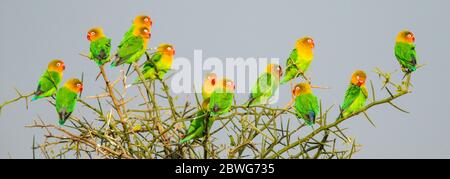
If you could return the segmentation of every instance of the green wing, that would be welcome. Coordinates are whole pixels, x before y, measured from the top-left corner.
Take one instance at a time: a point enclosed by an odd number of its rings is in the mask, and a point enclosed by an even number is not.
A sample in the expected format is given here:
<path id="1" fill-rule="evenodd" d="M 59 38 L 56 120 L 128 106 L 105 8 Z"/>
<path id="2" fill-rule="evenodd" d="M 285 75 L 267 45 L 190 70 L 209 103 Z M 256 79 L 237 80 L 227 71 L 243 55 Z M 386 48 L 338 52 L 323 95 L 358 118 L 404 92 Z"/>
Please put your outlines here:
<path id="1" fill-rule="evenodd" d="M 299 63 L 298 60 L 298 54 L 297 49 L 293 49 L 291 52 L 289 57 L 286 62 L 286 66 L 294 65 L 298 63 Z"/>
<path id="2" fill-rule="evenodd" d="M 280 83 L 283 84 L 299 76 L 298 71 L 299 70 L 297 66 L 298 62 L 298 54 L 296 49 L 293 49 L 289 57 L 286 62 L 286 67 L 285 74 L 282 79 Z"/>
<path id="3" fill-rule="evenodd" d="M 139 60 L 144 53 L 146 49 L 144 49 L 144 40 L 140 37 L 136 36 L 132 36 L 127 39 L 119 48 L 116 57 L 118 58 L 117 61 L 112 64 L 112 66 L 116 66 L 121 65 L 125 63 L 127 63 L 131 64 L 131 63 Z"/>
<path id="4" fill-rule="evenodd" d="M 319 106 L 317 97 L 312 94 L 302 94 L 304 95 L 299 95 L 295 100 L 295 108 L 298 114 L 298 117 L 303 118 L 308 125 L 313 125 L 317 116 L 318 114 L 319 116 Z"/>
<path id="5" fill-rule="evenodd" d="M 361 90 L 360 87 L 356 86 L 357 85 L 350 84 L 350 85 L 345 94 L 344 102 L 342 103 L 341 107 L 343 111 L 346 111 L 359 95 Z"/>
<path id="6" fill-rule="evenodd" d="M 127 40 L 129 38 L 133 36 L 133 33 L 135 26 L 133 23 L 132 25 L 129 29 L 124 35 L 121 41 L 122 42 L 120 42 L 118 47 L 120 48 Z"/>
<path id="7" fill-rule="evenodd" d="M 228 112 L 231 108 L 233 102 L 233 98 L 234 94 L 230 92 L 225 92 L 225 90 L 221 88 L 217 88 L 212 94 L 210 98 L 209 108 L 211 112 L 211 116 L 215 116 L 224 114 Z"/>
<path id="8" fill-rule="evenodd" d="M 268 73 L 264 73 L 258 78 L 256 83 L 252 88 L 252 90 L 250 96 L 250 100 L 249 105 L 254 104 L 258 104 L 263 101 L 262 100 L 261 98 L 269 98 L 271 97 L 278 86 L 272 74 Z"/>
<path id="9" fill-rule="evenodd" d="M 57 88 L 61 81 L 61 77 L 59 73 L 52 71 L 48 71 L 46 70 L 39 80 L 37 90 L 36 90 L 34 98 L 31 100 L 33 101 L 41 98 L 48 97 L 52 96 L 56 91 Z"/>
<path id="10" fill-rule="evenodd" d="M 143 68 L 143 72 L 145 80 L 146 79 L 151 79 L 153 80 L 157 78 L 155 64 L 157 67 L 157 64 L 161 61 L 162 55 L 162 53 L 160 52 L 155 52 L 148 61 L 145 61 Z M 158 69 L 159 75 L 157 75 L 161 78 L 164 76 L 165 72 L 164 70 L 160 71 L 160 69 Z M 140 81 L 139 79 L 138 81 Z"/>
<path id="11" fill-rule="evenodd" d="M 342 105 L 343 115 L 346 116 L 358 110 L 365 105 L 368 96 L 368 92 L 367 89 L 363 86 L 364 87 L 359 87 L 355 85 L 351 85 L 347 91 L 345 97 L 344 101 Z"/>
<path id="12" fill-rule="evenodd" d="M 395 46 L 395 55 L 398 61 L 402 67 L 402 70 L 407 73 L 408 73 L 412 72 L 416 70 L 417 60 L 417 58 L 414 44 L 410 44 L 401 42 L 397 42 Z"/>
<path id="13" fill-rule="evenodd" d="M 184 143 L 186 142 L 194 139 L 203 137 L 206 132 L 205 125 L 205 120 L 209 118 L 208 113 L 204 111 L 199 111 L 198 113 L 197 111 L 196 117 L 191 123 L 187 133 L 185 137 L 180 141 L 180 143 Z M 209 131 L 212 126 L 213 122 L 213 120 L 209 120 L 208 123 L 208 129 Z"/>
<path id="14" fill-rule="evenodd" d="M 56 95 L 56 109 L 59 115 L 59 122 L 62 126 L 65 122 L 70 116 L 74 110 L 75 108 L 78 96 L 77 93 L 70 91 L 67 87 L 63 87 L 58 90 L 58 91 Z"/>
<path id="15" fill-rule="evenodd" d="M 111 44 L 111 39 L 107 38 L 100 38 L 100 39 L 93 41 L 90 45 L 91 59 L 92 59 L 100 66 L 107 62 L 108 62 L 110 54 Z"/>

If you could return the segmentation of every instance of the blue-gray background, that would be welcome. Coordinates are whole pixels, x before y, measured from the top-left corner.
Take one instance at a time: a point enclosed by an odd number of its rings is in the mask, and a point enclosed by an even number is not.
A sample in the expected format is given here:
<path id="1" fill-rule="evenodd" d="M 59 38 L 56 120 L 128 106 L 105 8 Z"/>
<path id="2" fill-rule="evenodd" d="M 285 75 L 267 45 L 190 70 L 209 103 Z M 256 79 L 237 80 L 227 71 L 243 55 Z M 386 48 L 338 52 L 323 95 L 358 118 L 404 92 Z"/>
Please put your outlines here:
<path id="1" fill-rule="evenodd" d="M 399 67 L 393 56 L 393 47 L 396 34 L 403 29 L 409 29 L 415 32 L 419 62 L 429 64 L 420 70 L 413 77 L 413 93 L 394 102 L 412 112 L 406 115 L 388 106 L 380 106 L 368 111 L 378 127 L 372 127 L 361 115 L 343 124 L 364 148 L 355 157 L 362 158 L 450 158 L 450 114 L 448 106 L 450 86 L 448 81 L 450 64 L 448 55 L 450 48 L 450 1 L 444 0 L 413 1 L 409 0 L 379 0 L 375 1 L 357 0 L 278 1 L 242 0 L 215 1 L 205 0 L 181 1 L 153 1 L 135 0 L 131 1 L 91 0 L 66 1 L 54 0 L 31 1 L 27 0 L 0 0 L 0 102 L 15 97 L 14 87 L 28 92 L 35 89 L 37 80 L 45 68 L 49 60 L 56 58 L 64 58 L 67 68 L 64 77 L 79 76 L 83 70 L 88 78 L 85 91 L 89 95 L 100 93 L 102 84 L 92 80 L 97 71 L 94 64 L 79 57 L 78 52 L 88 52 L 88 43 L 85 36 L 86 30 L 93 26 L 103 26 L 106 34 L 114 38 L 113 43 L 117 43 L 129 26 L 133 17 L 139 14 L 149 14 L 154 21 L 150 46 L 154 46 L 162 42 L 169 42 L 175 45 L 178 56 L 192 58 L 194 49 L 203 49 L 203 57 L 277 57 L 285 60 L 297 39 L 305 35 L 313 36 L 316 42 L 315 59 L 308 73 L 317 84 L 331 86 L 333 90 L 316 90 L 315 92 L 328 105 L 340 103 L 351 73 L 356 69 L 367 70 L 370 79 L 379 85 L 377 77 L 371 70 L 377 66 L 387 70 L 394 70 Z M 24 103 L 20 102 L 6 107 L 0 117 L 0 158 L 28 158 L 32 156 L 31 148 L 33 134 L 41 141 L 42 137 L 41 130 L 24 128 L 40 115 L 48 122 L 55 122 L 56 114 L 43 99 L 33 103 L 27 112 L 24 108 Z M 285 104 L 289 97 L 288 93 L 282 93 L 280 104 Z M 289 87 L 283 86 L 280 91 L 287 91 Z M 379 96 L 386 93 L 378 92 Z"/>

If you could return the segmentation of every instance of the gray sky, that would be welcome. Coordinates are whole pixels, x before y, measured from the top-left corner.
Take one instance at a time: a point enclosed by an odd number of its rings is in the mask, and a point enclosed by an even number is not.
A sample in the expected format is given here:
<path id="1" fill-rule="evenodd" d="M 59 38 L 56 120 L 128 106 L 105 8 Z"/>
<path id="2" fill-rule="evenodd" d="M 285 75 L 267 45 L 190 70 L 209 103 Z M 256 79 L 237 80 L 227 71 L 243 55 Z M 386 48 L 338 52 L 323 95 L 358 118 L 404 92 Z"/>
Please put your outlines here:
<path id="1" fill-rule="evenodd" d="M 399 68 L 393 53 L 395 37 L 401 29 L 410 29 L 415 33 L 419 63 L 428 63 L 426 67 L 418 70 L 413 77 L 413 93 L 399 99 L 395 103 L 409 110 L 411 114 L 404 114 L 388 106 L 378 106 L 368 112 L 378 127 L 372 127 L 361 115 L 343 124 L 364 148 L 355 157 L 362 158 L 450 158 L 450 114 L 448 106 L 450 86 L 448 82 L 450 62 L 446 53 L 450 48 L 450 10 L 450 1 L 442 0 L 421 1 L 417 0 L 386 0 L 370 1 L 364 0 L 272 1 L 250 0 L 246 1 L 230 0 L 221 2 L 206 0 L 184 1 L 131 1 L 89 0 L 70 1 L 48 0 L 35 1 L 15 0 L 1 0 L 0 5 L 0 75 L 0 102 L 15 97 L 14 86 L 25 92 L 34 91 L 38 79 L 51 59 L 62 58 L 66 63 L 65 79 L 72 77 L 79 77 L 82 71 L 86 74 L 85 90 L 86 96 L 100 93 L 103 84 L 93 81 L 97 72 L 96 66 L 79 56 L 78 52 L 87 52 L 89 47 L 85 34 L 91 26 L 102 26 L 108 36 L 112 37 L 115 47 L 129 26 L 133 17 L 139 14 L 149 14 L 154 21 L 150 47 L 166 41 L 175 45 L 177 56 L 193 58 L 194 49 L 202 49 L 204 58 L 211 57 L 272 57 L 281 58 L 282 65 L 297 39 L 306 35 L 312 36 L 316 41 L 315 58 L 308 72 L 315 83 L 332 87 L 332 90 L 316 90 L 315 93 L 327 106 L 341 103 L 351 73 L 357 69 L 365 70 L 376 86 L 380 86 L 377 76 L 371 71 L 376 67 L 391 71 Z M 41 130 L 23 128 L 39 115 L 47 122 L 56 122 L 56 113 L 43 99 L 32 104 L 27 112 L 22 101 L 5 108 L 0 118 L 0 158 L 28 158 L 32 156 L 30 149 L 33 135 L 42 140 Z M 280 106 L 289 101 L 288 86 L 282 86 L 280 91 L 284 92 L 279 102 Z M 378 92 L 378 97 L 386 94 Z M 107 70 L 112 73 L 118 70 Z"/>

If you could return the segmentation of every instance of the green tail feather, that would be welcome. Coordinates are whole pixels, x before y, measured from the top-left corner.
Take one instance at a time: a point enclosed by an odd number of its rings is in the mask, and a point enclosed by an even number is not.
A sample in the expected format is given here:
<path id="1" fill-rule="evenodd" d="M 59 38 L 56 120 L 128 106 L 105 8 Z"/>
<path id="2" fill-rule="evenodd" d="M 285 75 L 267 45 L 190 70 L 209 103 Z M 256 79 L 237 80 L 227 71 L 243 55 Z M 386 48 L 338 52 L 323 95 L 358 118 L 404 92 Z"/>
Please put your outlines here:
<path id="1" fill-rule="evenodd" d="M 60 119 L 59 121 L 59 125 L 63 126 L 65 124 L 66 120 Z"/>

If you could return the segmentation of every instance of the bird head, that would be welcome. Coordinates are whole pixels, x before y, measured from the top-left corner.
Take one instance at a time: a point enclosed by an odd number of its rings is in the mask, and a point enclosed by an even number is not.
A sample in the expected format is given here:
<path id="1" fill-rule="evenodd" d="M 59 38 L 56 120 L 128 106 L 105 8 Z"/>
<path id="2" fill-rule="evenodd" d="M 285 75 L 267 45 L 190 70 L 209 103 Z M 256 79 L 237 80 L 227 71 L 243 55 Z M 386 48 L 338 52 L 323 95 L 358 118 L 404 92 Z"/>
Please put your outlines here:
<path id="1" fill-rule="evenodd" d="M 209 85 L 214 86 L 216 85 L 217 77 L 218 76 L 214 73 L 211 73 L 207 75 L 205 80 L 204 83 Z"/>
<path id="2" fill-rule="evenodd" d="M 138 15 L 140 16 L 136 16 L 133 22 L 134 25 L 139 26 L 144 26 L 150 28 L 151 28 L 153 22 L 152 21 L 150 17 L 151 16 L 143 15 Z"/>
<path id="3" fill-rule="evenodd" d="M 206 93 L 204 94 L 209 94 L 206 96 L 208 96 L 215 90 L 217 82 L 217 77 L 215 73 L 211 73 L 207 75 L 203 83 L 202 90 Z"/>
<path id="4" fill-rule="evenodd" d="M 150 29 L 148 27 L 142 26 L 138 26 L 140 27 L 135 28 L 133 34 L 133 35 L 142 37 L 144 39 L 150 39 L 151 35 Z"/>
<path id="5" fill-rule="evenodd" d="M 235 85 L 233 81 L 225 78 L 226 79 L 223 79 L 217 80 L 216 84 L 217 84 L 216 88 L 221 88 L 225 90 L 225 92 L 234 92 L 235 88 Z"/>
<path id="6" fill-rule="evenodd" d="M 415 37 L 413 33 L 411 31 L 407 30 L 404 30 L 400 32 L 397 37 L 396 42 L 400 42 L 409 43 L 411 44 L 415 42 Z"/>
<path id="7" fill-rule="evenodd" d="M 67 88 L 72 91 L 76 93 L 81 93 L 79 92 L 83 91 L 83 86 L 82 82 L 78 79 L 73 78 L 71 79 L 70 79 L 63 85 Z"/>
<path id="8" fill-rule="evenodd" d="M 305 94 L 312 93 L 311 87 L 309 83 L 300 83 L 296 85 L 292 91 L 292 95 L 295 97 L 301 95 L 301 94 Z"/>
<path id="9" fill-rule="evenodd" d="M 314 40 L 310 37 L 306 36 L 308 37 L 304 37 L 298 40 L 297 39 L 296 46 L 298 48 L 306 48 L 311 50 L 314 49 L 315 45 Z"/>
<path id="10" fill-rule="evenodd" d="M 94 41 L 100 38 L 105 37 L 104 32 L 103 34 L 103 29 L 99 27 L 95 27 L 95 28 L 90 29 L 87 34 L 87 39 L 90 41 Z"/>
<path id="11" fill-rule="evenodd" d="M 366 79 L 366 75 L 364 71 L 359 70 L 355 71 L 352 75 L 351 80 L 351 84 L 359 86 L 361 86 L 365 85 Z"/>
<path id="12" fill-rule="evenodd" d="M 61 60 L 55 60 L 51 61 L 48 65 L 48 70 L 51 71 L 55 71 L 61 73 L 65 70 L 65 65 L 63 61 Z"/>
<path id="13" fill-rule="evenodd" d="M 175 50 L 173 46 L 169 44 L 161 44 L 157 49 L 158 52 L 162 52 L 164 54 L 172 56 L 175 55 Z"/>
<path id="14" fill-rule="evenodd" d="M 277 64 L 269 64 L 268 66 L 267 64 L 266 71 L 267 73 L 274 74 L 279 78 L 283 75 L 283 71 L 281 66 Z"/>

